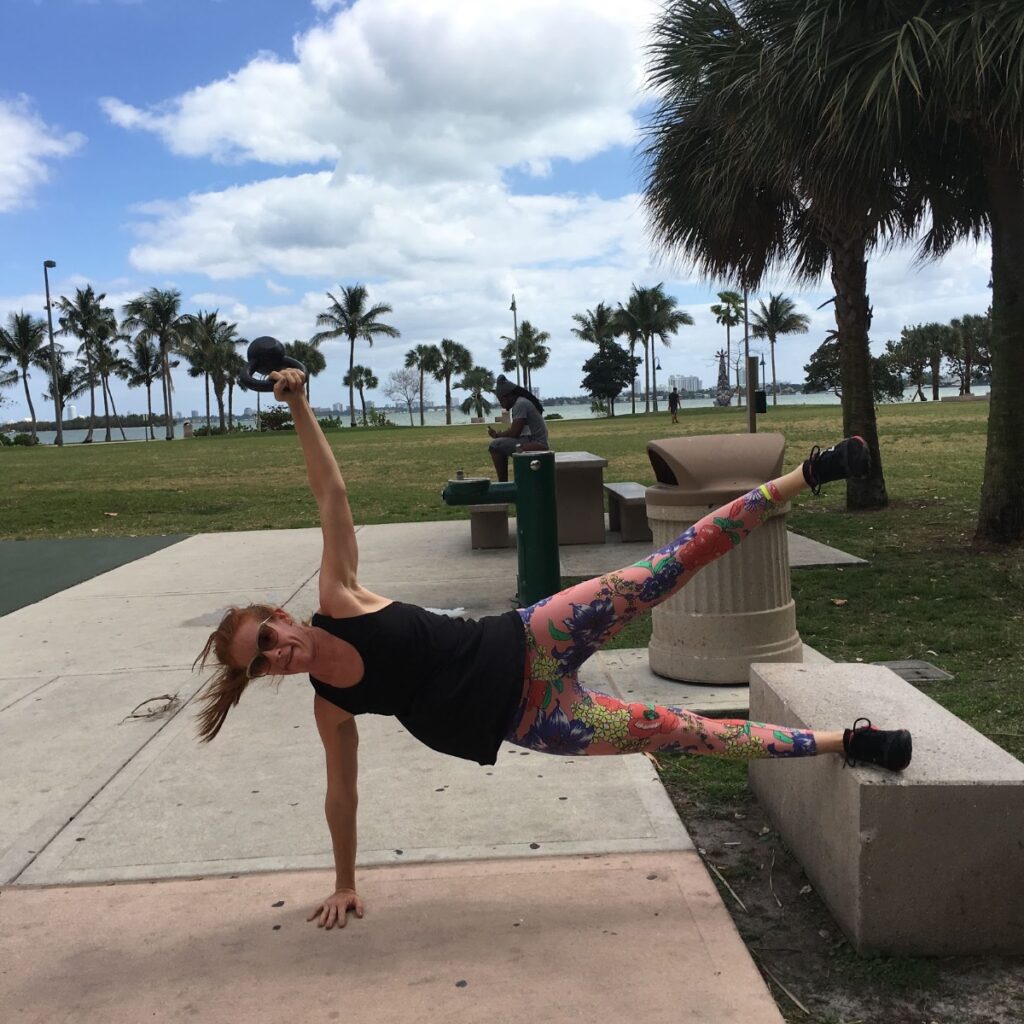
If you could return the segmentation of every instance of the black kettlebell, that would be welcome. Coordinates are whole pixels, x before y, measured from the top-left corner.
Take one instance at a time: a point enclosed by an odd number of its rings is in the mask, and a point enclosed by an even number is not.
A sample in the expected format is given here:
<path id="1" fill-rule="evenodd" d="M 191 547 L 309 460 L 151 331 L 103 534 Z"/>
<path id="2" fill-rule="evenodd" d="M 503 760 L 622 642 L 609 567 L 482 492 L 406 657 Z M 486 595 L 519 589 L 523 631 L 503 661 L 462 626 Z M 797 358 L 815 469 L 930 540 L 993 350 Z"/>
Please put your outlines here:
<path id="1" fill-rule="evenodd" d="M 244 389 L 263 392 L 273 392 L 274 381 L 265 378 L 272 372 L 281 370 L 287 367 L 295 368 L 305 373 L 305 366 L 297 360 L 286 355 L 283 344 L 278 340 L 270 336 L 261 336 L 251 341 L 247 353 L 247 367 L 240 375 L 239 384 Z M 253 374 L 261 374 L 262 378 L 256 378 Z"/>

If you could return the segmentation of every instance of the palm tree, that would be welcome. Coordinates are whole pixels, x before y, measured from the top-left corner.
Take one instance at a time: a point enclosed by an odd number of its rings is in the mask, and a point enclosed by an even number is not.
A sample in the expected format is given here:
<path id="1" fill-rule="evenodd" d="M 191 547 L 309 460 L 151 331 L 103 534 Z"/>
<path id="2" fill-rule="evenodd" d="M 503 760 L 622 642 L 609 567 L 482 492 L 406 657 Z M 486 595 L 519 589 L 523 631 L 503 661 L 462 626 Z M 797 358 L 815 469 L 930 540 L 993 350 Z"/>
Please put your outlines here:
<path id="1" fill-rule="evenodd" d="M 147 440 L 154 439 L 151 387 L 154 381 L 162 375 L 162 364 L 157 346 L 151 341 L 145 338 L 135 338 L 129 345 L 127 384 L 129 388 L 145 387 L 147 398 Z"/>
<path id="2" fill-rule="evenodd" d="M 345 336 L 350 341 L 350 367 L 346 379 L 349 383 L 351 426 L 356 427 L 354 407 L 354 352 L 356 340 L 363 339 L 372 347 L 374 336 L 399 337 L 400 333 L 397 329 L 378 320 L 382 316 L 393 312 L 391 305 L 380 303 L 368 308 L 368 292 L 364 285 L 342 286 L 340 301 L 328 291 L 331 306 L 317 317 L 317 325 L 328 329 L 317 333 L 309 340 L 318 346 L 322 341 Z"/>
<path id="3" fill-rule="evenodd" d="M 326 360 L 319 348 L 319 344 L 311 341 L 294 340 L 285 344 L 286 354 L 302 363 L 306 371 L 305 388 L 307 400 L 310 400 L 310 380 L 326 370 Z"/>
<path id="4" fill-rule="evenodd" d="M 861 5 L 839 5 L 814 0 L 791 12 L 791 64 L 815 69 L 830 115 L 812 143 L 833 167 L 845 166 L 847 172 L 831 184 L 847 196 L 857 178 L 898 154 L 905 165 L 907 188 L 928 200 L 932 223 L 919 250 L 922 258 L 938 258 L 962 238 L 990 237 L 992 252 L 992 376 L 985 465 L 976 538 L 991 543 L 1020 543 L 1024 538 L 1024 481 L 1019 454 L 1024 444 L 1024 403 L 1019 402 L 1019 381 L 1024 378 L 1024 263 L 1021 259 L 1024 199 L 1024 90 L 1020 87 L 1024 72 L 1024 6 L 994 2 L 923 5 L 870 5 L 870 13 L 857 11 Z M 799 97 L 806 82 L 791 78 L 790 93 Z"/>
<path id="5" fill-rule="evenodd" d="M 233 418 L 233 395 L 234 389 L 238 384 L 242 374 L 247 368 L 247 362 L 237 350 L 225 353 L 224 362 L 224 372 L 228 395 L 228 430 L 234 429 Z M 234 344 L 248 346 L 249 339 L 236 339 Z"/>
<path id="6" fill-rule="evenodd" d="M 666 346 L 670 345 L 669 337 L 676 333 L 681 326 L 694 324 L 692 318 L 687 312 L 676 310 L 677 300 L 665 294 L 663 284 L 659 282 L 657 286 L 640 288 L 635 285 L 626 306 L 619 305 L 618 319 L 622 332 L 631 337 L 635 334 L 643 344 L 645 368 L 645 413 L 652 410 L 651 399 L 652 371 L 654 388 L 653 411 L 658 412 L 656 388 L 656 369 L 651 366 L 650 357 L 653 351 L 653 342 L 656 337 Z"/>
<path id="7" fill-rule="evenodd" d="M 118 333 L 118 325 L 113 309 L 105 308 L 102 316 L 96 325 L 93 337 L 93 368 L 100 381 L 104 408 L 105 432 L 105 441 L 111 441 L 110 415 L 112 411 L 122 433 L 122 439 L 126 440 L 124 429 L 118 415 L 109 382 L 111 375 L 126 378 L 130 373 L 130 364 L 116 352 L 118 342 L 126 339 Z"/>
<path id="8" fill-rule="evenodd" d="M 643 335 L 634 312 L 619 303 L 614 315 L 614 328 L 617 336 L 625 335 L 629 346 L 629 355 L 631 359 L 635 359 L 635 346 L 643 340 Z M 636 388 L 635 377 L 631 387 L 631 414 L 636 415 Z"/>
<path id="9" fill-rule="evenodd" d="M 76 399 L 90 389 L 90 381 L 84 367 L 73 366 L 69 368 L 65 365 L 66 352 L 63 348 L 55 346 L 55 354 L 57 365 L 58 393 L 56 397 L 59 405 L 61 420 L 67 406 L 72 400 Z M 47 388 L 43 396 L 44 400 L 49 402 L 54 400 L 52 382 Z M 4 382 L 0 374 L 0 387 L 4 387 Z"/>
<path id="10" fill-rule="evenodd" d="M 190 364 L 189 375 L 194 378 L 202 376 L 204 381 L 207 432 L 211 432 L 210 395 L 210 378 L 216 367 L 217 353 L 217 337 L 220 320 L 218 311 L 183 314 L 181 330 L 181 352 Z"/>
<path id="11" fill-rule="evenodd" d="M 580 339 L 595 345 L 600 350 L 608 343 L 614 340 L 616 332 L 615 327 L 615 311 L 603 302 L 599 302 L 593 310 L 588 309 L 583 313 L 573 314 L 572 318 L 578 326 L 571 329 L 571 333 Z"/>
<path id="12" fill-rule="evenodd" d="M 0 327 L 0 359 L 3 363 L 14 362 L 23 384 L 31 418 L 31 436 L 35 440 L 37 436 L 36 417 L 28 385 L 28 371 L 32 367 L 48 372 L 50 368 L 47 344 L 47 325 L 45 321 L 22 312 L 8 314 L 6 329 Z"/>
<path id="13" fill-rule="evenodd" d="M 542 368 L 547 362 L 551 350 L 543 343 L 550 341 L 550 333 L 543 331 L 538 331 L 528 320 L 524 320 L 518 327 L 518 338 L 500 337 L 506 344 L 500 352 L 503 371 L 509 372 L 517 368 L 517 364 L 523 368 L 523 386 L 527 391 L 532 389 L 531 370 Z"/>
<path id="14" fill-rule="evenodd" d="M 427 373 L 434 373 L 441 357 L 440 351 L 436 345 L 419 344 L 405 354 L 405 368 L 418 370 L 419 376 L 419 403 L 420 425 L 425 426 L 424 409 L 424 380 Z"/>
<path id="15" fill-rule="evenodd" d="M 492 372 L 482 367 L 473 367 L 464 374 L 463 379 L 454 385 L 457 389 L 470 391 L 469 395 L 461 404 L 460 409 L 465 414 L 469 414 L 471 410 L 475 410 L 476 417 L 483 418 L 492 408 L 490 401 L 484 397 L 486 393 L 493 393 L 495 385 L 495 379 Z"/>
<path id="16" fill-rule="evenodd" d="M 775 357 L 774 351 L 776 340 L 779 335 L 798 333 L 807 333 L 811 319 L 806 315 L 795 312 L 795 305 L 791 300 L 780 294 L 770 294 L 768 306 L 762 300 L 758 301 L 760 309 L 753 314 L 752 334 L 756 338 L 767 338 L 770 344 L 773 386 L 773 405 L 777 405 L 777 391 Z"/>
<path id="17" fill-rule="evenodd" d="M 846 483 L 849 508 L 878 508 L 888 504 L 877 434 L 868 337 L 870 313 L 866 287 L 866 256 L 878 243 L 916 230 L 926 209 L 922 195 L 904 187 L 906 169 L 889 149 L 886 161 L 837 156 L 835 97 L 830 90 L 828 55 L 807 59 L 808 40 L 800 50 L 791 44 L 805 6 L 801 0 L 752 0 L 736 13 L 726 4 L 675 3 L 666 8 L 658 24 L 652 49 L 651 81 L 662 97 L 650 120 L 647 153 L 650 162 L 645 197 L 657 239 L 665 250 L 683 249 L 707 277 L 732 279 L 746 289 L 755 288 L 770 268 L 789 263 L 796 278 L 814 282 L 829 269 L 836 295 L 835 312 L 839 335 L 844 433 L 864 436 L 873 457 L 869 478 Z M 861 5 L 842 5 L 843 32 L 814 21 L 815 29 L 828 38 L 821 45 L 853 48 L 871 33 L 871 11 Z M 920 143 L 936 150 L 941 140 Z"/>
<path id="18" fill-rule="evenodd" d="M 450 339 L 445 338 L 440 342 L 437 364 L 432 372 L 435 379 L 439 381 L 444 381 L 445 387 L 445 398 L 446 424 L 451 425 L 451 378 L 457 374 L 465 374 L 473 367 L 472 355 L 466 347 Z"/>
<path id="19" fill-rule="evenodd" d="M 602 301 L 593 310 L 587 309 L 584 314 L 577 313 L 571 318 L 579 325 L 571 329 L 572 334 L 581 339 L 597 346 L 599 354 L 603 354 L 609 344 L 613 343 L 617 332 L 616 312 Z M 609 415 L 614 417 L 614 397 L 609 397 Z"/>
<path id="20" fill-rule="evenodd" d="M 76 336 L 80 342 L 78 353 L 84 360 L 85 368 L 84 381 L 90 394 L 90 404 L 89 425 L 83 443 L 92 442 L 96 407 L 95 388 L 97 380 L 92 368 L 94 337 L 96 326 L 106 307 L 101 306 L 106 293 L 95 294 L 91 285 L 83 289 L 76 289 L 74 300 L 61 295 L 55 304 L 60 312 L 58 334 Z"/>
<path id="21" fill-rule="evenodd" d="M 352 389 L 358 390 L 361 404 L 363 427 L 367 426 L 367 420 L 364 393 L 364 389 L 374 390 L 378 387 L 379 381 L 370 368 L 357 365 L 344 375 L 343 384 Z"/>
<path id="22" fill-rule="evenodd" d="M 719 303 L 711 305 L 710 309 L 718 323 L 725 326 L 727 338 L 726 355 L 726 364 L 730 365 L 731 355 L 731 328 L 739 325 L 743 320 L 742 306 L 744 297 L 737 291 L 725 290 L 718 292 Z"/>
<path id="23" fill-rule="evenodd" d="M 177 289 L 160 290 L 154 287 L 126 304 L 123 309 L 122 330 L 136 333 L 136 337 L 157 342 L 162 365 L 165 414 L 166 441 L 175 438 L 172 400 L 173 384 L 171 376 L 171 356 L 180 349 L 186 321 L 180 312 L 181 294 Z"/>

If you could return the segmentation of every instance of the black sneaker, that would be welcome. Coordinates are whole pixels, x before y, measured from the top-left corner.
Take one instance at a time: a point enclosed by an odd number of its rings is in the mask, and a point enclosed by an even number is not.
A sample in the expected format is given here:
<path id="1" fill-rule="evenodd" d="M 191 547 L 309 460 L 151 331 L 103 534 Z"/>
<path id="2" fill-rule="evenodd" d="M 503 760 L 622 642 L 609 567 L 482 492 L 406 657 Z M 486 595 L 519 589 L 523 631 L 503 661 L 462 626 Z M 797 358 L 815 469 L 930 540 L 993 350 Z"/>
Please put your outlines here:
<path id="1" fill-rule="evenodd" d="M 912 755 L 912 738 L 910 732 L 904 729 L 894 730 L 881 730 L 873 727 L 868 719 L 860 718 L 855 721 L 853 728 L 844 730 L 843 744 L 846 766 L 855 767 L 860 762 L 878 765 L 892 771 L 901 771 L 909 765 Z"/>
<path id="2" fill-rule="evenodd" d="M 870 452 L 866 443 L 861 437 L 855 435 L 842 441 L 823 451 L 817 445 L 812 449 L 808 459 L 804 461 L 802 468 L 804 478 L 814 494 L 819 494 L 822 484 L 845 479 L 864 479 L 869 475 L 871 464 Z"/>

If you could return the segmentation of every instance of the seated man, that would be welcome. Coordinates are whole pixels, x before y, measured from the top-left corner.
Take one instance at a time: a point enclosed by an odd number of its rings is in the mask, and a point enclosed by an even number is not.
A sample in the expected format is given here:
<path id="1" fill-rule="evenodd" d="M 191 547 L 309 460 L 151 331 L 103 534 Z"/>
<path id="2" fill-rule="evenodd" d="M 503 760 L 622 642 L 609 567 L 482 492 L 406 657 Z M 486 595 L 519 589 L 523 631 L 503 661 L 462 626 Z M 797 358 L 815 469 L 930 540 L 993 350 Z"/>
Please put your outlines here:
<path id="1" fill-rule="evenodd" d="M 499 375 L 496 382 L 495 393 L 502 408 L 510 412 L 511 424 L 508 430 L 499 433 L 489 426 L 488 432 L 492 440 L 489 449 L 499 482 L 508 481 L 508 458 L 517 451 L 549 451 L 547 427 L 542 415 L 543 407 L 538 399 L 530 392 Z"/>

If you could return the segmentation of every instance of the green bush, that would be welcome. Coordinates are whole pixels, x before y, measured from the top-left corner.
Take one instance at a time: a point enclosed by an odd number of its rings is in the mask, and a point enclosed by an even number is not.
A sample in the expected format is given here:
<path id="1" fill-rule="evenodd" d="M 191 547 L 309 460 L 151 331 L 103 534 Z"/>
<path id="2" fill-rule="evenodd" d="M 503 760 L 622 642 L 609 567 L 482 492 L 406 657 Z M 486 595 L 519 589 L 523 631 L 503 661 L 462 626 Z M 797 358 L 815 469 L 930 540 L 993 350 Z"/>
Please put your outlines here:
<path id="1" fill-rule="evenodd" d="M 12 444 L 23 446 L 30 447 L 40 443 L 38 437 L 25 433 L 19 433 L 14 435 Z"/>
<path id="2" fill-rule="evenodd" d="M 260 415 L 261 429 L 269 431 L 290 430 L 294 429 L 290 410 L 285 406 L 275 406 L 262 411 Z"/>
<path id="3" fill-rule="evenodd" d="M 390 421 L 385 413 L 376 409 L 372 409 L 369 413 L 368 418 L 368 425 L 372 427 L 393 427 L 396 425 Z"/>
<path id="4" fill-rule="evenodd" d="M 562 415 L 558 413 L 552 413 L 546 414 L 543 418 L 546 420 L 559 420 L 564 419 Z"/>
<path id="5" fill-rule="evenodd" d="M 344 425 L 340 417 L 336 416 L 331 416 L 329 417 L 319 418 L 318 422 L 323 429 L 341 429 Z"/>
<path id="6" fill-rule="evenodd" d="M 0 446 L 12 446 L 13 442 L 11 438 L 5 433 L 0 433 Z"/>

